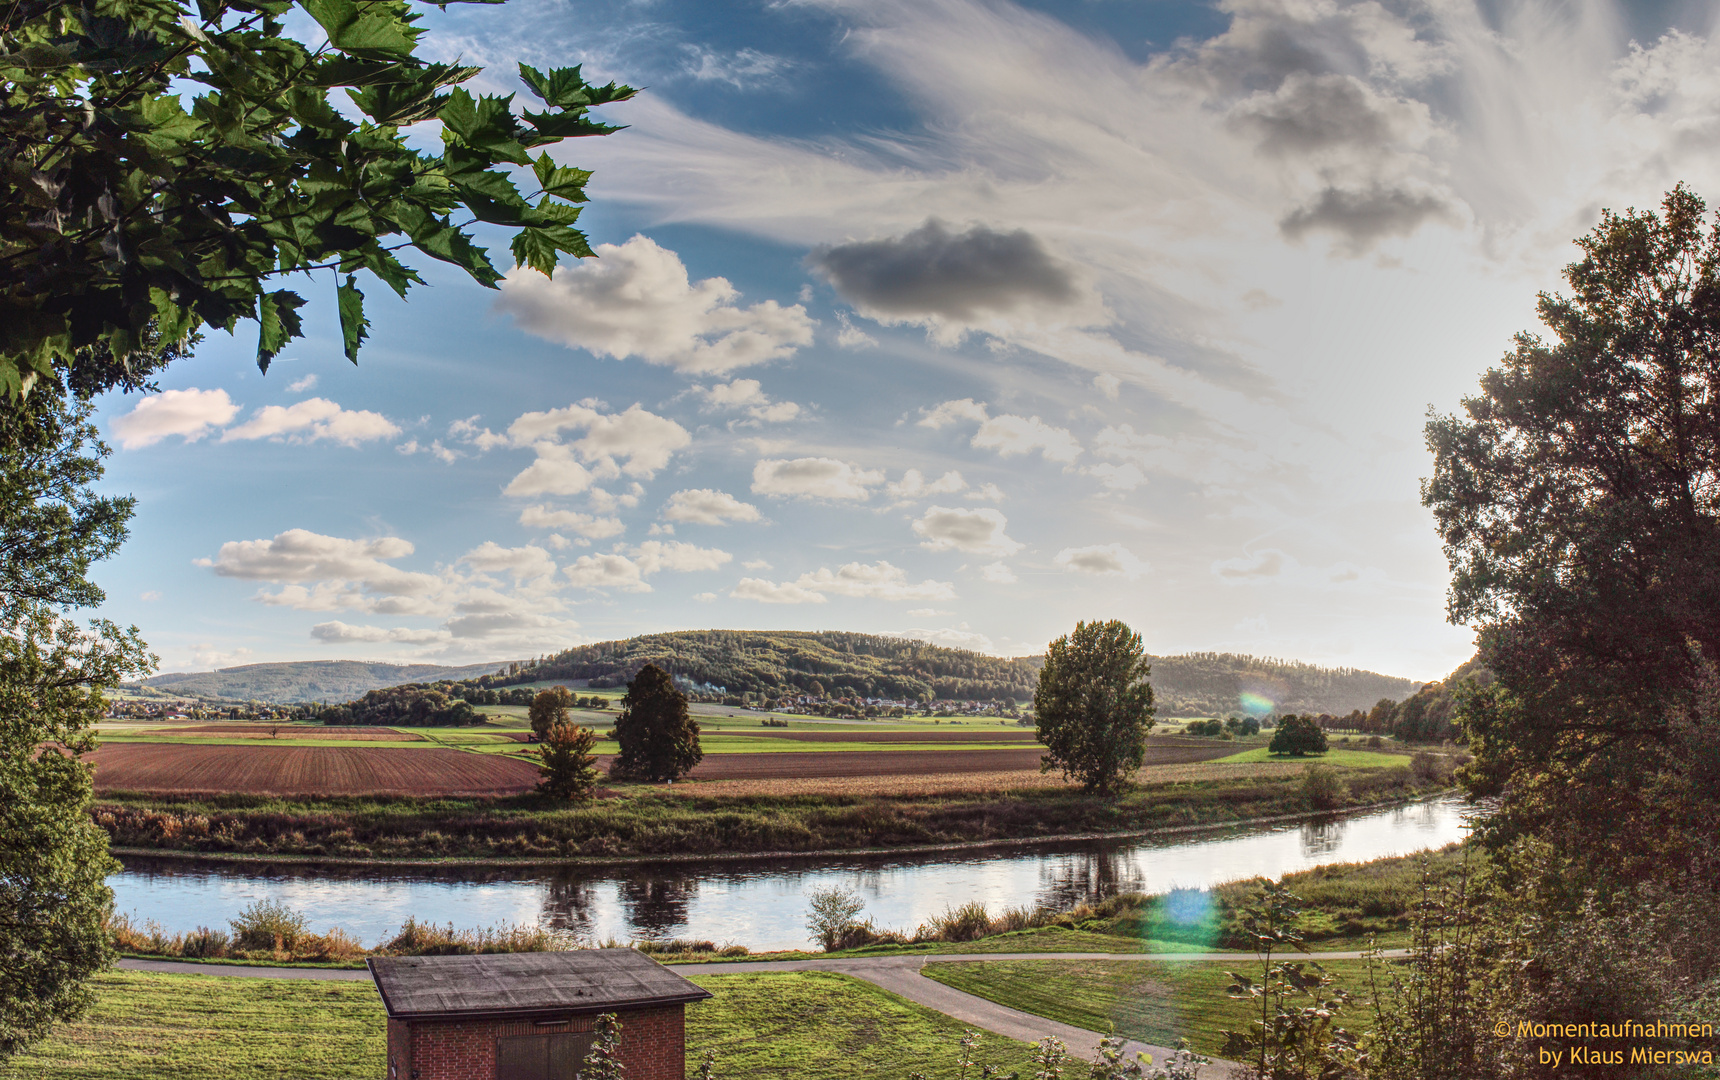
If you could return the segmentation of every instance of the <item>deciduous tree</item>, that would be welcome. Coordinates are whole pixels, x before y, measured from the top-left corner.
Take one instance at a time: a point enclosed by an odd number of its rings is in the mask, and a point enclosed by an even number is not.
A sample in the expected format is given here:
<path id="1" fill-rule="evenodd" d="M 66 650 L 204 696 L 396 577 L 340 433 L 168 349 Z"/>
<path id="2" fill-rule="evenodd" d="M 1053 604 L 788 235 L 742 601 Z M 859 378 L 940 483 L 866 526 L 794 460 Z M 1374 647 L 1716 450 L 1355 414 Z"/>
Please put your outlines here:
<path id="1" fill-rule="evenodd" d="M 574 704 L 574 697 L 566 687 L 557 686 L 539 692 L 533 699 L 528 711 L 529 723 L 535 737 L 542 740 L 554 725 L 569 722 L 569 710 Z"/>
<path id="2" fill-rule="evenodd" d="M 1078 623 L 1074 631 L 1050 643 L 1034 696 L 1038 740 L 1048 748 L 1042 759 L 1042 772 L 1060 768 L 1064 776 L 1077 779 L 1090 791 L 1113 792 L 1125 785 L 1144 761 L 1146 739 L 1153 724 L 1153 693 L 1141 636 L 1119 621 Z"/>
<path id="3" fill-rule="evenodd" d="M 690 714 L 686 696 L 675 686 L 669 674 L 653 664 L 645 664 L 628 686 L 614 730 L 620 751 L 611 766 L 611 774 L 655 781 L 670 780 L 683 776 L 698 764 L 703 756 L 699 741 L 700 727 Z"/>
<path id="4" fill-rule="evenodd" d="M 1310 753 L 1325 753 L 1328 749 L 1328 738 L 1326 733 L 1312 717 L 1292 714 L 1281 717 L 1267 750 L 1272 754 L 1287 754 L 1291 756 L 1303 756 Z"/>

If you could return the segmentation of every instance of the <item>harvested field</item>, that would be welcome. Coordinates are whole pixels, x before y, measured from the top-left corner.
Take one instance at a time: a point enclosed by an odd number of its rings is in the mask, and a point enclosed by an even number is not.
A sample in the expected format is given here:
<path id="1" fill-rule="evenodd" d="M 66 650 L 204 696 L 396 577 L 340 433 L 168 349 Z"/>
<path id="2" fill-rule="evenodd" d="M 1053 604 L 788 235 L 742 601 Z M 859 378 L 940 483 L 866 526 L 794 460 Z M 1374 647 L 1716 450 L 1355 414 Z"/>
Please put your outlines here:
<path id="1" fill-rule="evenodd" d="M 173 794 L 226 792 L 281 795 L 499 795 L 520 793 L 531 788 L 539 777 L 535 766 L 526 761 L 495 755 L 482 755 L 444 749 L 416 749 L 186 745 L 138 743 L 105 745 L 83 758 L 95 765 L 96 792 L 128 791 Z"/>
<path id="2" fill-rule="evenodd" d="M 672 789 L 677 795 L 694 796 L 775 797 L 813 795 L 864 797 L 968 795 L 1029 789 L 1062 788 L 1072 785 L 1057 772 L 1042 773 L 1037 768 L 975 772 L 931 772 L 913 775 L 836 776 L 760 779 L 726 779 L 679 785 Z M 1244 779 L 1300 775 L 1307 766 L 1285 762 L 1228 764 L 1194 763 L 1144 766 L 1135 779 L 1142 784 Z"/>
<path id="3" fill-rule="evenodd" d="M 691 774 L 692 779 L 713 781 L 805 778 L 810 777 L 862 777 L 1036 771 L 1043 749 L 1036 745 L 980 750 L 915 750 L 722 754 L 708 755 Z M 1147 765 L 1169 765 L 1209 760 L 1235 752 L 1231 744 L 1210 742 L 1203 745 L 1154 745 L 1148 750 Z"/>
<path id="4" fill-rule="evenodd" d="M 126 734 L 156 734 L 166 736 L 219 736 L 225 738 L 256 738 L 260 739 L 283 738 L 298 739 L 376 741 L 424 741 L 420 735 L 384 727 L 339 727 L 292 725 L 282 725 L 273 728 L 267 724 L 232 722 L 123 732 Z M 279 732 L 272 736 L 271 731 Z"/>
<path id="5" fill-rule="evenodd" d="M 943 730 L 922 732 L 908 731 L 814 731 L 754 730 L 743 728 L 723 728 L 719 733 L 726 736 L 740 736 L 817 743 L 879 743 L 883 744 L 912 743 L 921 744 L 994 742 L 1008 744 L 1036 745 L 1036 737 L 1033 731 L 983 730 Z"/>

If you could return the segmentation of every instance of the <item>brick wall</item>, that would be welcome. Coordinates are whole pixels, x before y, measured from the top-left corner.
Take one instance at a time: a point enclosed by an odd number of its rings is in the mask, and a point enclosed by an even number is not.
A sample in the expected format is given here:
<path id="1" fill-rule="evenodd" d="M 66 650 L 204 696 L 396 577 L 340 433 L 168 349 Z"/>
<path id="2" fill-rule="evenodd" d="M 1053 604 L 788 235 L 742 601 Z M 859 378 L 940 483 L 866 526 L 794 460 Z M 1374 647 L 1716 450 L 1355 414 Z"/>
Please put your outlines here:
<path id="1" fill-rule="evenodd" d="M 494 1080 L 496 1073 L 496 1041 L 501 1037 L 592 1031 L 596 1016 L 585 1015 L 557 1024 L 499 1020 L 388 1022 L 389 1074 L 385 1080 Z M 664 1008 L 618 1012 L 622 1026 L 618 1052 L 628 1080 L 685 1080 L 684 1014 L 682 1005 Z"/>

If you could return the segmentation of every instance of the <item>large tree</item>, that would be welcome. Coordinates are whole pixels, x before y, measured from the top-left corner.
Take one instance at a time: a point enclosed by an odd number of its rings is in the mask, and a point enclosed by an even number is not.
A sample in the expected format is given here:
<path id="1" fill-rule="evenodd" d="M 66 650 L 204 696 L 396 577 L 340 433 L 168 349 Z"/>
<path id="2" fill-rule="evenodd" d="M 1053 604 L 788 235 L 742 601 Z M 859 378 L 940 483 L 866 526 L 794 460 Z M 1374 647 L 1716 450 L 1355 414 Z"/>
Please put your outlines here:
<path id="1" fill-rule="evenodd" d="M 1479 662 L 1498 677 L 1493 686 L 1463 691 L 1462 722 L 1476 759 L 1466 775 L 1472 793 L 1501 799 L 1483 831 L 1499 846 L 1532 834 L 1622 882 L 1693 867 L 1720 852 L 1720 584 L 1720 227 L 1706 223 L 1704 202 L 1682 185 L 1667 195 L 1660 212 L 1605 213 L 1564 273 L 1570 294 L 1541 294 L 1538 311 L 1551 336 L 1523 332 L 1458 415 L 1432 418 L 1426 430 L 1436 464 L 1422 497 L 1435 514 L 1452 570 L 1449 616 L 1479 629 Z"/>
<path id="2" fill-rule="evenodd" d="M 656 781 L 671 780 L 685 775 L 703 759 L 699 740 L 700 726 L 690 715 L 687 698 L 674 684 L 670 674 L 653 664 L 645 664 L 630 683 L 613 730 L 620 749 L 610 768 L 613 775 Z"/>
<path id="3" fill-rule="evenodd" d="M 537 103 L 515 109 L 512 96 L 474 96 L 459 86 L 480 69 L 419 58 L 420 16 L 403 0 L 122 0 L 91 5 L 55 0 L 15 0 L 0 25 L 0 404 L 15 403 L 38 382 L 94 365 L 108 382 L 125 378 L 146 357 L 152 336 L 177 343 L 201 325 L 231 331 L 244 319 L 257 323 L 260 368 L 300 333 L 301 296 L 274 279 L 319 274 L 338 313 L 347 355 L 355 361 L 368 326 L 357 274 L 367 272 L 401 295 L 420 277 L 397 253 L 405 248 L 455 265 L 489 288 L 502 279 L 467 228 L 478 221 L 512 229 L 514 262 L 549 274 L 562 254 L 591 255 L 577 221 L 588 172 L 557 163 L 543 150 L 565 139 L 615 130 L 590 119 L 589 109 L 633 95 L 628 86 L 589 86 L 576 68 L 540 72 L 521 64 L 519 76 Z M 317 25 L 315 40 L 297 41 L 284 27 L 295 7 Z M 430 122 L 439 126 L 439 152 L 416 148 L 407 129 Z M 519 190 L 509 167 L 529 167 L 531 193 Z M 177 90 L 197 87 L 188 104 Z"/>
<path id="4" fill-rule="evenodd" d="M 101 603 L 102 591 L 86 577 L 90 563 L 110 553 L 125 537 L 132 501 L 93 493 L 106 452 L 88 421 L 89 404 L 54 393 L 41 393 L 0 421 L 0 1060 L 44 1035 L 54 1022 L 76 1016 L 89 1002 L 82 981 L 112 961 L 105 924 L 113 900 L 104 879 L 119 867 L 107 854 L 107 835 L 90 820 L 91 768 L 79 759 L 94 745 L 90 727 L 106 711 L 102 690 L 149 671 L 154 662 L 135 632 L 101 620 L 84 629 L 60 613 L 67 608 Z"/>
<path id="5" fill-rule="evenodd" d="M 1140 636 L 1119 620 L 1104 622 L 1079 622 L 1073 632 L 1050 643 L 1034 696 L 1038 740 L 1047 747 L 1041 770 L 1061 769 L 1064 776 L 1077 779 L 1090 791 L 1113 792 L 1125 785 L 1144 761 L 1146 739 L 1153 724 L 1154 700 L 1149 678 L 1151 671 Z"/>

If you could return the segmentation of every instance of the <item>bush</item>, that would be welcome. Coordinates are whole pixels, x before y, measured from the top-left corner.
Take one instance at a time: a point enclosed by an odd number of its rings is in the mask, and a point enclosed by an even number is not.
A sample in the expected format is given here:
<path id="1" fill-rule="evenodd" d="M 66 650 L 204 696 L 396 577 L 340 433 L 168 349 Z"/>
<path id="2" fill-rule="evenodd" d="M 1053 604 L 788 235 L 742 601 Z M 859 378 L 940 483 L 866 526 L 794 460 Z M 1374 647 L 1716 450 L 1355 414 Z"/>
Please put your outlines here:
<path id="1" fill-rule="evenodd" d="M 229 924 L 232 931 L 234 949 L 242 950 L 292 951 L 301 935 L 306 931 L 309 921 L 307 916 L 273 900 L 258 900 L 247 906 Z"/>
<path id="2" fill-rule="evenodd" d="M 180 955 L 187 958 L 198 959 L 215 959 L 227 957 L 229 950 L 229 934 L 201 926 L 194 931 L 185 935 L 180 948 Z"/>
<path id="3" fill-rule="evenodd" d="M 1302 756 L 1309 753 L 1325 753 L 1328 749 L 1328 737 L 1312 717 L 1293 715 L 1283 716 L 1268 748 L 1270 754 L 1288 754 L 1292 756 Z"/>
<path id="4" fill-rule="evenodd" d="M 857 917 L 864 908 L 864 900 L 850 889 L 835 886 L 814 890 L 810 895 L 806 926 L 811 936 L 828 952 L 845 946 L 841 943 L 859 927 L 868 925 L 860 922 Z"/>
<path id="5" fill-rule="evenodd" d="M 1368 738 L 1366 744 L 1369 749 L 1378 749 L 1383 747 L 1383 739 L 1378 735 L 1373 735 Z"/>
<path id="6" fill-rule="evenodd" d="M 1348 788 L 1339 777 L 1336 770 L 1329 766 L 1321 764 L 1309 765 L 1304 777 L 1303 790 L 1311 808 L 1325 810 L 1333 809 L 1341 805 L 1348 794 Z"/>
<path id="7" fill-rule="evenodd" d="M 948 908 L 941 914 L 933 916 L 916 934 L 916 939 L 921 941 L 932 940 L 959 942 L 975 940 L 989 935 L 992 931 L 992 921 L 985 904 L 978 901 L 970 901 L 956 908 Z"/>

